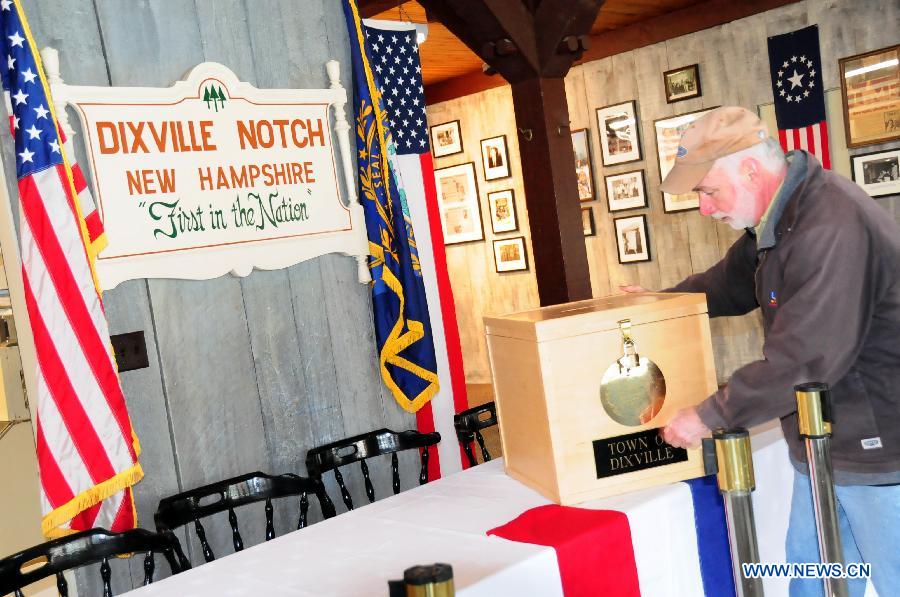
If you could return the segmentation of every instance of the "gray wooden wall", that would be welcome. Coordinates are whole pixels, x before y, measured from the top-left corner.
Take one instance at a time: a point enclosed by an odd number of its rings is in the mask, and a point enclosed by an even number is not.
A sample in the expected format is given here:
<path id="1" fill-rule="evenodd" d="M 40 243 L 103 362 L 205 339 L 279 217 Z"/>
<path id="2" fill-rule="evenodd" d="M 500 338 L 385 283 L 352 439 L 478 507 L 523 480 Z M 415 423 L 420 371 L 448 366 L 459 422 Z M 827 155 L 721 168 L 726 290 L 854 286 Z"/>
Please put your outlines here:
<path id="1" fill-rule="evenodd" d="M 104 295 L 111 334 L 144 330 L 151 367 L 120 375 L 132 419 L 143 448 L 141 460 L 146 476 L 136 489 L 139 525 L 153 529 L 152 516 L 159 498 L 203 484 L 250 471 L 305 473 L 304 454 L 312 446 L 383 427 L 399 430 L 414 428 L 414 419 L 397 406 L 378 376 L 369 288 L 357 282 L 355 260 L 332 254 L 279 271 L 258 271 L 243 279 L 226 276 L 209 281 L 137 280 L 122 284 Z M 335 58 L 343 64 L 343 81 L 351 95 L 348 39 L 340 2 L 336 0 L 31 0 L 24 5 L 38 46 L 53 46 L 60 51 L 62 77 L 75 85 L 168 86 L 201 61 L 223 62 L 242 79 L 262 88 L 327 88 L 324 62 Z M 261 504 L 239 513 L 247 546 L 260 542 L 264 534 Z M 207 525 L 216 555 L 231 553 L 226 516 L 220 515 Z M 131 571 L 115 561 L 115 592 L 139 584 L 143 574 L 137 560 Z M 284 499 L 277 507 L 279 534 L 295 528 L 298 504 Z M 379 497 L 391 494 L 389 463 L 375 463 L 372 472 Z M 416 484 L 418 456 L 407 454 L 401 459 L 403 488 Z M 354 470 L 348 480 L 356 503 L 366 503 L 360 475 Z M 10 142 L 4 136 L 3 155 L 9 182 L 15 180 Z M 332 482 L 328 489 L 340 513 L 344 507 Z M 189 541 L 194 563 L 203 561 L 194 538 Z M 320 518 L 317 501 L 312 499 L 312 520 Z M 88 594 L 99 594 L 94 585 L 84 584 Z"/>
<path id="2" fill-rule="evenodd" d="M 840 88 L 837 59 L 898 43 L 900 4 L 895 0 L 808 0 L 709 29 L 578 66 L 566 76 L 571 129 L 589 128 L 596 200 L 581 204 L 592 208 L 598 233 L 586 241 L 594 297 L 617 293 L 619 284 L 639 284 L 650 289 L 663 289 L 714 264 L 740 234 L 696 212 L 663 213 L 653 120 L 720 105 L 741 105 L 755 111 L 758 105 L 772 102 L 767 55 L 767 37 L 792 31 L 813 23 L 819 25 L 825 89 Z M 486 241 L 447 247 L 447 257 L 458 315 L 468 383 L 491 382 L 482 318 L 539 306 L 534 271 L 504 274 L 495 273 L 492 239 L 525 235 L 529 257 L 541 249 L 531 244 L 518 159 L 519 141 L 514 120 L 510 88 L 505 86 L 428 107 L 429 125 L 460 119 L 464 153 L 434 160 L 436 169 L 474 160 L 482 204 Z M 633 99 L 637 101 L 643 161 L 602 168 L 595 109 Z M 738 318 L 721 318 L 711 322 L 719 382 L 727 380 L 735 368 L 761 357 L 761 330 L 757 313 Z M 652 262 L 624 265 L 618 264 L 612 216 L 647 214 Z M 604 176 L 640 169 L 645 172 L 650 208 L 612 214 L 607 209 Z M 478 140 L 504 134 L 508 135 L 513 178 L 485 183 Z M 699 62 L 702 91 L 701 97 L 667 105 L 663 92 L 663 71 Z M 488 217 L 487 192 L 513 187 L 521 228 L 518 232 L 493 235 Z M 900 197 L 886 197 L 875 200 L 900 222 Z M 852 150 L 851 154 L 898 146 L 897 142 Z M 831 114 L 831 127 L 843 126 Z M 849 163 L 841 163 L 844 172 L 849 172 Z"/>

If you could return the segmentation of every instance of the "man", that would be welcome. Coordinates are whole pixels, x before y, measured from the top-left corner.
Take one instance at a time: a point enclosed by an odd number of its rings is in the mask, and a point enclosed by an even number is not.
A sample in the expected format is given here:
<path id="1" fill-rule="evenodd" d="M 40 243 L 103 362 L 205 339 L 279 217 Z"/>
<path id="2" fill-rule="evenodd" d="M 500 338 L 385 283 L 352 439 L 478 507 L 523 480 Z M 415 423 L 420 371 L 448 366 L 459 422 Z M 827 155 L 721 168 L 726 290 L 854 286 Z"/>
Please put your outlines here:
<path id="1" fill-rule="evenodd" d="M 872 565 L 872 580 L 880 596 L 900 595 L 900 361 L 900 229 L 890 216 L 855 184 L 821 167 L 813 155 L 801 150 L 785 156 L 756 115 L 739 107 L 721 107 L 697 120 L 682 136 L 674 167 L 660 187 L 667 193 L 699 192 L 701 213 L 746 231 L 719 263 L 669 290 L 677 292 L 705 292 L 711 317 L 741 315 L 761 307 L 765 334 L 762 359 L 736 370 L 725 387 L 694 408 L 677 411 L 663 431 L 663 439 L 679 447 L 694 446 L 714 428 L 748 427 L 779 417 L 796 471 L 787 544 L 789 562 L 818 562 L 819 558 L 812 501 L 803 443 L 798 433 L 794 384 L 812 381 L 830 384 L 834 419 L 831 449 L 845 562 L 864 561 Z M 822 580 L 791 580 L 791 595 L 822 595 Z M 851 595 L 863 595 L 865 580 L 849 580 Z"/>

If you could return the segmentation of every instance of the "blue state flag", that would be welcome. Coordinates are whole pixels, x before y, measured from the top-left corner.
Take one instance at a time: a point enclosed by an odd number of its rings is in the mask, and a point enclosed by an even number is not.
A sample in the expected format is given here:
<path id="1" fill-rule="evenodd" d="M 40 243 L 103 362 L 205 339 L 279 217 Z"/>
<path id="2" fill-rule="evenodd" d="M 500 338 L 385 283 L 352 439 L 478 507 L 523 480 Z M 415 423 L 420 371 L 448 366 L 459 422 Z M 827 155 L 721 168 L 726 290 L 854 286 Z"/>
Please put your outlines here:
<path id="1" fill-rule="evenodd" d="M 396 155 L 390 136 L 389 119 L 381 101 L 381 96 L 366 44 L 364 27 L 361 22 L 355 0 L 342 0 L 349 33 L 354 84 L 354 104 L 356 115 L 358 184 L 365 217 L 370 252 L 369 265 L 373 280 L 373 301 L 374 321 L 382 379 L 403 409 L 414 413 L 438 393 L 439 387 L 435 354 L 423 279 L 411 221 L 394 163 Z"/>

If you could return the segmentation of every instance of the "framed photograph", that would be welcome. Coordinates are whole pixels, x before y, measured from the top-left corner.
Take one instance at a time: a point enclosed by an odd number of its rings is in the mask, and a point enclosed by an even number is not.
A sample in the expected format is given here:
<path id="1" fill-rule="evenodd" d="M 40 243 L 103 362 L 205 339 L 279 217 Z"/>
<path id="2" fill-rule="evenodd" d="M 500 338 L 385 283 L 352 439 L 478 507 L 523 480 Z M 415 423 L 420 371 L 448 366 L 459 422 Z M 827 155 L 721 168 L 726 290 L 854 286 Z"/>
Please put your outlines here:
<path id="1" fill-rule="evenodd" d="M 900 194 L 900 149 L 895 149 L 851 156 L 851 170 L 854 181 L 858 184 L 873 198 L 891 195 Z"/>
<path id="2" fill-rule="evenodd" d="M 646 215 L 636 215 L 625 217 L 615 218 L 614 223 L 619 264 L 640 262 L 646 262 L 651 260 Z"/>
<path id="3" fill-rule="evenodd" d="M 605 182 L 609 212 L 615 212 L 648 207 L 645 178 L 643 169 L 619 174 L 605 176 Z"/>
<path id="4" fill-rule="evenodd" d="M 641 160 L 641 153 L 638 126 L 636 102 L 633 100 L 596 109 L 602 157 L 602 165 L 607 166 Z"/>
<path id="5" fill-rule="evenodd" d="M 435 170 L 435 182 L 443 232 L 447 245 L 484 239 L 474 163 L 469 162 L 463 164 Z"/>
<path id="6" fill-rule="evenodd" d="M 663 73 L 665 94 L 667 103 L 672 103 L 701 96 L 701 88 L 698 63 L 688 66 L 667 71 Z"/>
<path id="7" fill-rule="evenodd" d="M 507 146 L 506 135 L 499 136 L 481 140 L 481 149 L 483 161 L 484 173 L 484 177 L 486 181 L 494 180 L 509 177 L 510 171 Z"/>
<path id="8" fill-rule="evenodd" d="M 578 129 L 571 132 L 576 168 L 577 185 L 580 202 L 589 201 L 594 200 L 592 171 L 591 166 L 589 140 L 587 129 Z"/>
<path id="9" fill-rule="evenodd" d="M 710 108 L 654 121 L 654 128 L 656 137 L 657 153 L 661 182 L 673 167 L 681 136 L 684 132 L 695 120 L 714 109 Z M 669 213 L 690 210 L 699 208 L 699 195 L 693 192 L 676 195 L 663 193 L 664 205 L 664 212 Z"/>
<path id="10" fill-rule="evenodd" d="M 518 227 L 514 198 L 514 193 L 512 189 L 490 192 L 487 194 L 492 230 L 494 234 L 516 231 Z"/>
<path id="11" fill-rule="evenodd" d="M 592 207 L 582 207 L 581 211 L 584 237 L 595 236 L 596 232 L 594 216 Z"/>
<path id="12" fill-rule="evenodd" d="M 900 139 L 900 44 L 867 53 L 840 59 L 839 64 L 847 146 L 851 148 L 880 143 Z"/>
<path id="13" fill-rule="evenodd" d="M 495 257 L 495 268 L 498 273 L 517 271 L 526 271 L 528 267 L 524 237 L 516 237 L 512 238 L 495 240 L 493 242 Z"/>
<path id="14" fill-rule="evenodd" d="M 460 153 L 463 151 L 459 120 L 455 120 L 446 123 L 435 125 L 430 128 L 431 142 L 432 153 L 434 157 L 443 157 Z"/>

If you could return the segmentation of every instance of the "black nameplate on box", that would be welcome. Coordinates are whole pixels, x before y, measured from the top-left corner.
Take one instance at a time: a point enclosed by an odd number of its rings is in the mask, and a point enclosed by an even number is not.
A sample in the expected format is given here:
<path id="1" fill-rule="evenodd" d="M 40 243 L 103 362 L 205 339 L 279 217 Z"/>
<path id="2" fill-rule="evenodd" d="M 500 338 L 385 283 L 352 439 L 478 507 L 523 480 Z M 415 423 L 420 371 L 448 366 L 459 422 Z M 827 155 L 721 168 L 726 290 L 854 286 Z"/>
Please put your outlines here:
<path id="1" fill-rule="evenodd" d="M 630 434 L 595 440 L 593 441 L 597 478 L 604 478 L 651 468 L 687 461 L 688 455 L 685 449 L 675 447 L 663 441 L 659 434 L 660 429 L 656 428 Z"/>

